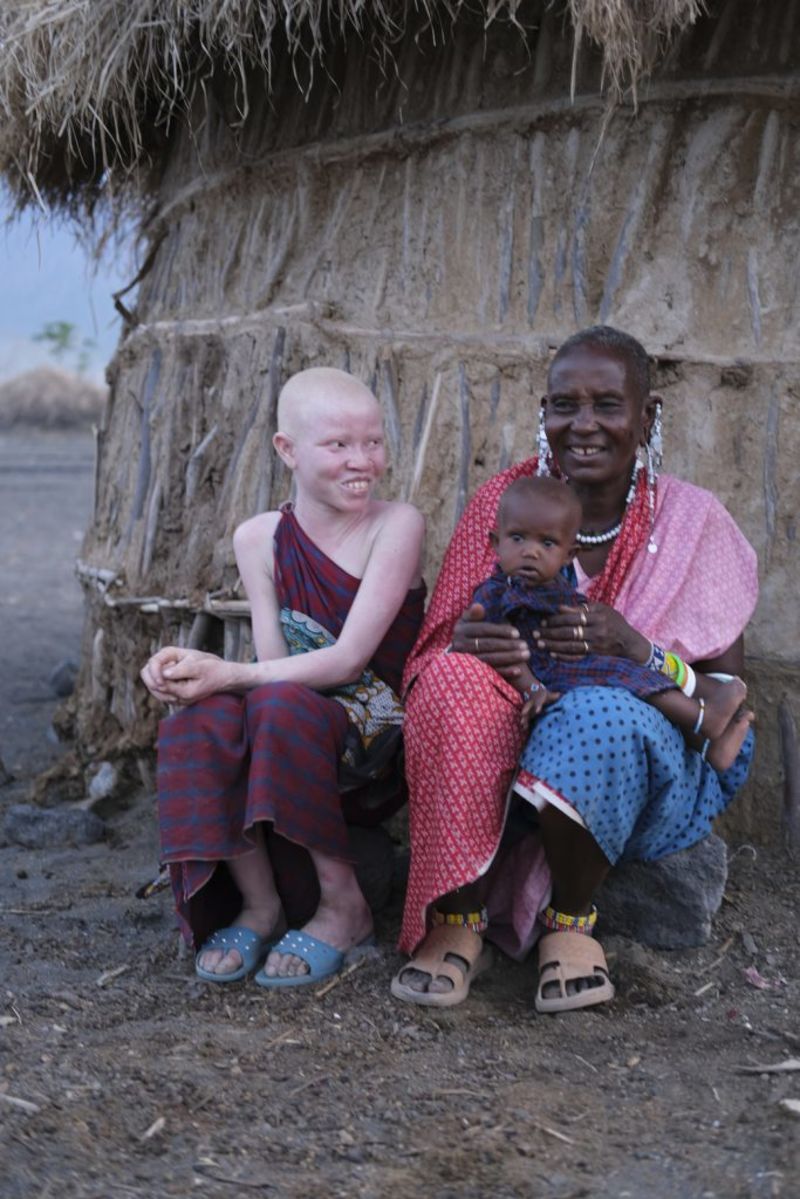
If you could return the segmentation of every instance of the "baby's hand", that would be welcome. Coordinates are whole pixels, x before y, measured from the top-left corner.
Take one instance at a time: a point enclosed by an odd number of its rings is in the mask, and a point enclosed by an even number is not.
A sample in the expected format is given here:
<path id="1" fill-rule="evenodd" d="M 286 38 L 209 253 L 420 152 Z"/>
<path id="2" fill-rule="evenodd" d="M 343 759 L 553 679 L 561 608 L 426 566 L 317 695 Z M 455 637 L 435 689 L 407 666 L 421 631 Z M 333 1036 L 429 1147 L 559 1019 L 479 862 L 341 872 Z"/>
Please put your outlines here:
<path id="1" fill-rule="evenodd" d="M 545 706 L 555 702 L 561 698 L 561 693 L 549 691 L 540 683 L 528 688 L 522 693 L 524 701 L 520 716 L 521 729 L 526 730 L 535 718 L 540 715 Z"/>

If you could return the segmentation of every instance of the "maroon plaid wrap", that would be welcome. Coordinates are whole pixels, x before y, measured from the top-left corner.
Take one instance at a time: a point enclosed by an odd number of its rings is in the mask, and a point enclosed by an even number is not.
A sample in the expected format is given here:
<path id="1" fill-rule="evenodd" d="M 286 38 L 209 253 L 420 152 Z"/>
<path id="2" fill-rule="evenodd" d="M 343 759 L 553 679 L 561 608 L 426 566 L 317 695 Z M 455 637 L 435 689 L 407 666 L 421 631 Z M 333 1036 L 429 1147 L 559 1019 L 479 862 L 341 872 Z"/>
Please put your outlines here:
<path id="1" fill-rule="evenodd" d="M 346 711 L 337 701 L 302 684 L 274 682 L 242 695 L 218 694 L 180 711 L 161 722 L 158 749 L 158 791 L 162 860 L 169 864 L 179 922 L 186 938 L 199 946 L 210 932 L 232 922 L 242 901 L 223 862 L 252 850 L 254 825 L 263 822 L 277 885 L 290 924 L 308 920 L 318 903 L 318 884 L 307 850 L 312 849 L 349 861 L 348 823 L 373 823 L 405 800 L 398 785 L 384 809 L 359 805 L 360 792 L 348 793 L 344 812 L 336 774 L 348 724 Z M 360 583 L 321 552 L 301 529 L 289 505 L 285 506 L 275 534 L 275 584 L 280 605 L 305 613 L 338 638 Z M 369 665 L 377 675 L 398 691 L 403 667 L 422 620 L 425 586 L 411 590 Z"/>
<path id="2" fill-rule="evenodd" d="M 544 617 L 558 613 L 560 605 L 577 607 L 589 601 L 561 575 L 547 583 L 535 586 L 518 577 L 505 575 L 498 565 L 490 578 L 476 589 L 471 601 L 484 606 L 487 621 L 494 623 L 510 623 L 517 629 L 531 651 L 528 664 L 534 676 L 550 690 L 563 694 L 578 687 L 599 685 L 624 688 L 642 699 L 676 687 L 668 677 L 629 659 L 599 654 L 587 654 L 573 662 L 552 658 L 548 652 L 538 649 L 533 638 L 533 632 Z"/>

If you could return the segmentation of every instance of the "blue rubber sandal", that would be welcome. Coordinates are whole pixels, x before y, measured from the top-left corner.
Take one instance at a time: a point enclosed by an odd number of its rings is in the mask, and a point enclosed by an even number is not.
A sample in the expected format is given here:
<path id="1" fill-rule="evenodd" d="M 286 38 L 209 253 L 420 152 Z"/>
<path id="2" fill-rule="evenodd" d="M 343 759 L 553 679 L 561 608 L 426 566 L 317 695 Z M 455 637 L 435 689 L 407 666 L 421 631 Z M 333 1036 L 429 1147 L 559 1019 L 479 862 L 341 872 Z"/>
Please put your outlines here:
<path id="1" fill-rule="evenodd" d="M 280 988 L 313 985 L 340 972 L 345 962 L 347 952 L 338 949 L 299 930 L 291 930 L 271 949 L 282 954 L 291 954 L 301 958 L 309 965 L 309 972 L 293 976 L 268 976 L 262 968 L 255 976 L 254 980 L 257 985 L 267 988 Z M 370 935 L 353 948 L 366 947 L 375 943 L 374 935 Z"/>
<path id="2" fill-rule="evenodd" d="M 218 930 L 209 937 L 198 952 L 195 961 L 195 971 L 197 976 L 205 981 L 217 983 L 228 983 L 241 980 L 254 971 L 274 945 L 274 938 L 260 936 L 252 930 L 243 926 L 234 926 Z M 214 949 L 227 950 L 235 949 L 242 957 L 242 965 L 232 972 L 220 974 L 203 969 L 199 964 L 199 958 L 205 951 Z"/>

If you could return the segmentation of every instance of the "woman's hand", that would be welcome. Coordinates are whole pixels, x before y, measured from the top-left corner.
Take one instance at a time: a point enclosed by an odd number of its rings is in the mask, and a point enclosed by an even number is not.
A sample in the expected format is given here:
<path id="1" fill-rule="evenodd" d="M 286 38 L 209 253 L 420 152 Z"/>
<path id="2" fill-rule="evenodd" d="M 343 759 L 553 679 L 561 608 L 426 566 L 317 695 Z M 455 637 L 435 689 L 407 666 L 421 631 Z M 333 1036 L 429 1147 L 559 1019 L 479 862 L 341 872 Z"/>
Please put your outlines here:
<path id="1" fill-rule="evenodd" d="M 589 603 L 579 607 L 561 606 L 558 614 L 546 617 L 534 635 L 538 647 L 563 660 L 575 661 L 590 653 L 622 657 L 644 664 L 650 654 L 650 642 L 628 624 L 622 615 L 613 608 L 601 603 Z"/>
<path id="2" fill-rule="evenodd" d="M 197 650 L 171 646 L 163 648 L 151 657 L 141 672 L 141 678 L 152 695 L 163 702 L 187 705 L 219 692 L 237 689 L 241 667 L 237 664 L 227 662 L 215 655 Z"/>
<path id="3" fill-rule="evenodd" d="M 516 629 L 509 624 L 493 624 L 484 621 L 485 612 L 482 605 L 475 603 L 467 609 L 455 626 L 451 644 L 453 652 L 473 655 L 494 668 L 505 679 L 512 681 L 519 676 L 521 668 L 530 657 L 528 648 Z"/>

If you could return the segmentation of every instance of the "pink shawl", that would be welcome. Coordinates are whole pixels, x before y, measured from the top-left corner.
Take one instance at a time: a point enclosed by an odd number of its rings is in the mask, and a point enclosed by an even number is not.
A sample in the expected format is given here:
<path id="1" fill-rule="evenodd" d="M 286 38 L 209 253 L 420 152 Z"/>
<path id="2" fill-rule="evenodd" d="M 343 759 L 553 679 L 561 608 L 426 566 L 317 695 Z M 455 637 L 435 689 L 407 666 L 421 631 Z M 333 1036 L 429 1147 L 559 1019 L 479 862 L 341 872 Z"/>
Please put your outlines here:
<path id="1" fill-rule="evenodd" d="M 660 476 L 653 539 L 658 548 L 654 555 L 643 550 L 622 586 L 616 605 L 634 629 L 691 662 L 712 658 L 729 647 L 740 636 L 753 613 L 758 596 L 757 559 L 754 551 L 722 504 L 710 492 L 667 475 Z"/>

